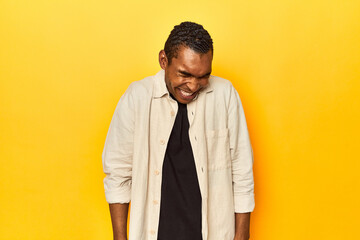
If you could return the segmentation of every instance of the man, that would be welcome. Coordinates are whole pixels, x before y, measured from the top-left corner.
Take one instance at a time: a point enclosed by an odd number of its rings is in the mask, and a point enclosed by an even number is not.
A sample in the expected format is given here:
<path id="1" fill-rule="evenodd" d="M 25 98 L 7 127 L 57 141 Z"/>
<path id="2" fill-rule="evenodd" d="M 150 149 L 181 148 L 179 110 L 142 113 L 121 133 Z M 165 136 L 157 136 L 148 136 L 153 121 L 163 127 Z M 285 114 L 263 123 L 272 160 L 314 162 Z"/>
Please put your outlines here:
<path id="1" fill-rule="evenodd" d="M 155 75 L 132 83 L 121 98 L 116 108 L 107 136 L 103 153 L 103 166 L 106 176 L 104 180 L 105 193 L 110 209 L 114 238 L 118 240 L 127 239 L 127 218 L 129 203 L 131 201 L 129 232 L 129 240 L 234 240 L 249 240 L 250 213 L 254 208 L 253 156 L 243 109 L 239 95 L 229 81 L 212 75 L 213 43 L 209 34 L 201 25 L 190 22 L 184 22 L 174 27 L 165 44 L 165 48 L 159 52 L 159 62 L 162 70 Z"/>

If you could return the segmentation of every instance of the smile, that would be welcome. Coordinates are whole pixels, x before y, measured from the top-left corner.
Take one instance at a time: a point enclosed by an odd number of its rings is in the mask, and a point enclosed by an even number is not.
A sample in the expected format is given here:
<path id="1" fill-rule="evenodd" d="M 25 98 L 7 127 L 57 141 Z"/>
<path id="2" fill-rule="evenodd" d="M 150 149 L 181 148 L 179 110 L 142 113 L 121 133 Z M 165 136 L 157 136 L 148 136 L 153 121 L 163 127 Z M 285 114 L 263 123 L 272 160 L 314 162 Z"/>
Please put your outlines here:
<path id="1" fill-rule="evenodd" d="M 184 91 L 180 89 L 180 92 L 185 96 L 190 96 L 194 93 L 189 93 Z"/>
<path id="2" fill-rule="evenodd" d="M 196 96 L 199 91 L 193 92 L 187 92 L 179 88 L 178 87 L 178 91 L 182 99 L 187 100 L 191 100 Z"/>

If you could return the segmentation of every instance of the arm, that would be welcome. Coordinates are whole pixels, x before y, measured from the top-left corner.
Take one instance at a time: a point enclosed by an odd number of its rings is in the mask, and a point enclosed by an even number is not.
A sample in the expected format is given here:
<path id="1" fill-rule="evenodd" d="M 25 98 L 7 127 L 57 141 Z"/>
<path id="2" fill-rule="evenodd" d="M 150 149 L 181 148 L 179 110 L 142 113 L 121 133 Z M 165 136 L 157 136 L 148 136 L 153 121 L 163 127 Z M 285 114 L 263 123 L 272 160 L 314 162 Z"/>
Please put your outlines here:
<path id="1" fill-rule="evenodd" d="M 127 203 L 123 204 L 117 203 L 113 203 L 115 204 L 109 204 L 110 213 L 111 215 L 111 219 L 112 223 L 114 240 L 127 240 L 127 224 L 128 210 L 129 204 Z"/>
<path id="2" fill-rule="evenodd" d="M 250 212 L 246 213 L 235 213 L 235 235 L 234 240 L 248 240 L 250 237 L 249 231 L 250 229 Z"/>
<path id="3" fill-rule="evenodd" d="M 235 240 L 249 240 L 250 214 L 253 210 L 255 205 L 254 196 L 253 164 L 253 153 L 244 112 L 240 98 L 236 90 L 232 86 L 229 103 L 229 108 L 228 112 L 229 118 L 230 147 L 232 164 L 232 170 L 235 216 Z"/>
<path id="4" fill-rule="evenodd" d="M 129 204 L 131 197 L 132 173 L 133 144 L 134 130 L 134 108 L 130 88 L 129 87 L 118 103 L 109 128 L 106 139 L 102 157 L 103 161 L 103 168 L 106 175 L 104 179 L 104 186 L 106 199 L 109 204 L 109 206 L 113 230 L 115 240 L 127 240 L 127 220 Z"/>

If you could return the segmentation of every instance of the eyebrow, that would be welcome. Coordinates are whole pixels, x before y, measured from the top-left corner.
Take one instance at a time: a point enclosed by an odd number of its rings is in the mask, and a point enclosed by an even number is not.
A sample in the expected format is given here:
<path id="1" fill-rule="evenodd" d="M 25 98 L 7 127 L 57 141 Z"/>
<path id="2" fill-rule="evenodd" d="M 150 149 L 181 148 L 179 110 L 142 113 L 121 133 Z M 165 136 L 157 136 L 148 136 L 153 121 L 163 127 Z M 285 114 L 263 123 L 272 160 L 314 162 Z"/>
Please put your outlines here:
<path id="1" fill-rule="evenodd" d="M 178 72 L 186 76 L 193 77 L 197 77 L 188 72 L 183 70 L 179 70 Z M 209 72 L 205 74 L 202 76 L 196 78 L 201 78 L 209 76 L 211 73 L 212 72 Z"/>

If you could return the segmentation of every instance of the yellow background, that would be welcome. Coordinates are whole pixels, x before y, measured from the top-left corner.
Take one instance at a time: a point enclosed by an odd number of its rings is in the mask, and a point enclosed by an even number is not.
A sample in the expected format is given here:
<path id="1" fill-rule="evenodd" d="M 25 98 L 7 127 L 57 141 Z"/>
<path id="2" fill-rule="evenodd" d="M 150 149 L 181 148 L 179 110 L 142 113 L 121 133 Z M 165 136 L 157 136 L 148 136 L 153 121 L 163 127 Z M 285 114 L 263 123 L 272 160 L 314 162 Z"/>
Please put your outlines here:
<path id="1" fill-rule="evenodd" d="M 255 155 L 254 165 L 256 206 L 251 218 L 251 239 L 263 240 L 344 239 L 360 239 L 359 225 L 360 203 L 359 180 L 360 112 L 360 0 L 304 0 L 178 1 L 74 1 L 34 0 L 30 1 L 0 0 L 0 235 L 0 239 L 111 239 L 111 226 L 108 209 L 103 192 L 101 154 L 107 130 L 117 102 L 130 83 L 156 73 L 159 69 L 157 56 L 173 26 L 187 19 L 203 24 L 214 39 L 214 51 L 213 73 L 232 81 L 242 98 Z"/>

